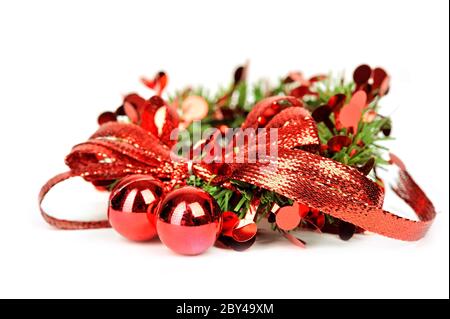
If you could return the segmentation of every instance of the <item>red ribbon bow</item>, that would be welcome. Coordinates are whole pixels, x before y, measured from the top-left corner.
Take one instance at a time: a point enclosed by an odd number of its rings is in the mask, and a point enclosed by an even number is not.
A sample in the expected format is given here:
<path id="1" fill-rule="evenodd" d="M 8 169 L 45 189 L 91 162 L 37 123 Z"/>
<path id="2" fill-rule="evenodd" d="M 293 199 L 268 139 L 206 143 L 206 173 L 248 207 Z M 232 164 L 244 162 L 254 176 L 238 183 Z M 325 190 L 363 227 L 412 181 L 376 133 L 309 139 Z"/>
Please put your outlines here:
<path id="1" fill-rule="evenodd" d="M 86 142 L 75 146 L 66 158 L 66 164 L 70 167 L 70 171 L 56 176 L 45 184 L 41 190 L 39 197 L 40 204 L 46 194 L 55 184 L 74 176 L 80 176 L 89 181 L 115 180 L 130 174 L 149 174 L 165 182 L 169 187 L 183 182 L 191 173 L 205 180 L 221 183 L 231 179 L 246 182 L 283 195 L 293 200 L 360 227 L 366 230 L 401 240 L 417 240 L 423 237 L 430 226 L 435 216 L 435 211 L 433 205 L 395 156 L 391 157 L 393 163 L 399 165 L 399 179 L 394 191 L 412 207 L 420 221 L 416 221 L 400 217 L 382 209 L 384 190 L 364 175 L 357 169 L 315 154 L 320 147 L 316 124 L 299 100 L 294 97 L 270 97 L 258 103 L 249 114 L 242 128 L 256 128 L 261 124 L 258 120 L 274 103 L 285 102 L 288 106 L 273 117 L 264 127 L 269 128 L 278 128 L 278 157 L 271 159 L 271 165 L 258 161 L 254 163 L 224 163 L 220 164 L 194 163 L 190 173 L 187 161 L 172 161 L 169 147 L 163 143 L 167 138 L 158 137 L 135 124 L 109 122 L 101 126 L 95 134 Z M 76 229 L 109 227 L 108 221 L 90 222 L 80 222 L 57 219 L 45 213 L 40 205 L 42 214 L 47 222 L 61 229 Z"/>

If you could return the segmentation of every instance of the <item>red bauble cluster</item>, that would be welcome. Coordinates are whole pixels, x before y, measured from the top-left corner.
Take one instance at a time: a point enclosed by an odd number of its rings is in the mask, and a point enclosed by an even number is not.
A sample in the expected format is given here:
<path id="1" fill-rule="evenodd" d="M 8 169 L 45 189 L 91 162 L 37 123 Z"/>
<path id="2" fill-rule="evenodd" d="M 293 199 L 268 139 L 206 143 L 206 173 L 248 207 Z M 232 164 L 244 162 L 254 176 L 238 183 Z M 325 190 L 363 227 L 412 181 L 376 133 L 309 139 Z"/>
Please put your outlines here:
<path id="1" fill-rule="evenodd" d="M 202 253 L 214 244 L 220 232 L 222 223 L 222 214 L 219 207 L 213 197 L 201 189 L 188 186 L 172 191 L 166 195 L 162 183 L 149 176 L 143 175 L 132 175 L 121 180 L 115 187 L 111 193 L 108 214 L 110 224 L 117 232 L 129 240 L 138 241 L 146 241 L 158 236 L 165 245 L 177 253 L 188 255 L 196 255 Z"/>

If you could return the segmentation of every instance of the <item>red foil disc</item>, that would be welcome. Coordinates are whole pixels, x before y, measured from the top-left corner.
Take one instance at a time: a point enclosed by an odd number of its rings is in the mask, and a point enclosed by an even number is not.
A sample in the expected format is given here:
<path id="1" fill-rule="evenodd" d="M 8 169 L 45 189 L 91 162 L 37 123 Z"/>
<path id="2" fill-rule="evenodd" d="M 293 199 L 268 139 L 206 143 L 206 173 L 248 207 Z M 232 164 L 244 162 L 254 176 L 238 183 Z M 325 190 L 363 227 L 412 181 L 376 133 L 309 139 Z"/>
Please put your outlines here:
<path id="1" fill-rule="evenodd" d="M 240 225 L 234 229 L 233 228 L 232 235 L 233 239 L 237 241 L 238 242 L 245 242 L 251 239 L 256 235 L 257 231 L 257 226 L 255 222 L 246 222 L 242 224 L 244 225 Z"/>
<path id="2" fill-rule="evenodd" d="M 352 141 L 348 136 L 340 135 L 336 136 L 335 136 L 330 139 L 327 144 L 328 146 L 328 150 L 333 153 L 336 153 L 340 151 L 343 147 L 347 147 L 351 145 Z"/>
<path id="3" fill-rule="evenodd" d="M 292 230 L 296 228 L 299 224 L 301 220 L 299 203 L 295 202 L 294 202 L 292 206 L 285 206 L 279 209 L 279 210 L 276 214 L 276 223 L 279 228 L 286 231 Z"/>
<path id="4" fill-rule="evenodd" d="M 99 115 L 98 120 L 98 124 L 101 125 L 105 123 L 110 122 L 116 121 L 116 114 L 112 112 L 107 111 Z"/>
<path id="5" fill-rule="evenodd" d="M 138 124 L 140 120 L 140 117 L 139 112 L 145 103 L 144 99 L 138 95 L 134 93 L 133 93 L 126 95 L 124 98 L 123 107 L 123 111 L 133 123 Z"/>
<path id="6" fill-rule="evenodd" d="M 343 106 L 345 103 L 346 99 L 346 95 L 344 94 L 336 94 L 329 99 L 327 104 L 331 107 L 331 109 L 335 112 L 339 111 Z"/>
<path id="7" fill-rule="evenodd" d="M 310 90 L 308 86 L 302 85 L 300 86 L 295 88 L 291 91 L 291 95 L 296 97 L 298 98 L 302 98 L 306 95 L 316 94 Z"/>
<path id="8" fill-rule="evenodd" d="M 187 122 L 195 121 L 200 120 L 207 116 L 209 107 L 208 106 L 208 102 L 201 96 L 192 95 L 185 98 L 182 103 L 181 106 L 183 113 L 183 120 Z"/>
<path id="9" fill-rule="evenodd" d="M 233 231 L 239 222 L 239 218 L 238 217 L 235 213 L 230 211 L 227 211 L 223 213 L 223 220 L 222 233 L 223 235 L 231 237 L 233 232 Z"/>
<path id="10" fill-rule="evenodd" d="M 353 76 L 353 78 L 356 84 L 360 85 L 366 83 L 367 83 L 371 76 L 372 72 L 370 66 L 363 64 L 365 65 L 361 65 L 355 69 Z"/>

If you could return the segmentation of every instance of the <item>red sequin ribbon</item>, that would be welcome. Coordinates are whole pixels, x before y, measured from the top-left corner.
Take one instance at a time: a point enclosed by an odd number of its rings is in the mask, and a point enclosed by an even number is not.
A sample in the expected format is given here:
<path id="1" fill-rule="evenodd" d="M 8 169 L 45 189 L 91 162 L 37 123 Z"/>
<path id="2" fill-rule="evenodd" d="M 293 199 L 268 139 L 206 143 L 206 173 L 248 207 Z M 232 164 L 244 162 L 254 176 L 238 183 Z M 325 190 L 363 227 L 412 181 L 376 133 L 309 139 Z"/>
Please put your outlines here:
<path id="1" fill-rule="evenodd" d="M 241 128 L 258 128 L 258 117 L 265 112 L 272 104 L 283 100 L 290 105 L 272 118 L 264 127 L 269 128 L 278 128 L 278 153 L 276 158 L 271 158 L 269 166 L 267 162 L 218 164 L 194 163 L 190 171 L 186 160 L 173 161 L 169 147 L 161 142 L 161 140 L 137 125 L 113 122 L 103 124 L 88 141 L 75 146 L 66 158 L 66 164 L 70 167 L 70 171 L 56 176 L 45 184 L 39 195 L 40 205 L 47 192 L 57 183 L 74 176 L 82 176 L 86 181 L 94 182 L 118 179 L 130 174 L 149 174 L 163 181 L 170 187 L 176 184 L 183 184 L 190 173 L 214 183 L 223 183 L 231 179 L 246 182 L 277 193 L 372 232 L 393 238 L 404 240 L 417 240 L 423 237 L 431 225 L 436 213 L 432 203 L 414 181 L 398 158 L 391 155 L 391 162 L 399 167 L 399 177 L 397 183 L 393 188 L 397 195 L 407 202 L 419 217 L 417 221 L 404 218 L 383 210 L 384 190 L 355 168 L 318 155 L 317 151 L 320 145 L 315 122 L 295 97 L 272 97 L 257 103 Z M 48 215 L 40 206 L 41 212 L 47 222 L 61 229 L 79 229 L 109 227 L 108 221 L 82 222 L 63 220 Z"/>

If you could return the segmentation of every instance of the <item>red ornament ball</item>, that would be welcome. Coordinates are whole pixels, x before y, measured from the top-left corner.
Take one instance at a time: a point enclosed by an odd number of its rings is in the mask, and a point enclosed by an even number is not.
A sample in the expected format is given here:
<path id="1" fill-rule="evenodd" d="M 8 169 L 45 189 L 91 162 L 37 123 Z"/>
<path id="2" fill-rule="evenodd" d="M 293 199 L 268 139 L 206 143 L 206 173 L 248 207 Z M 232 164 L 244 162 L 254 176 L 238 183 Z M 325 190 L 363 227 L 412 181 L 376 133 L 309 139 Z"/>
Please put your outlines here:
<path id="1" fill-rule="evenodd" d="M 108 217 L 111 226 L 119 233 L 126 238 L 135 241 L 144 241 L 149 240 L 156 236 L 156 209 L 164 194 L 164 189 L 162 183 L 149 176 L 143 175 L 131 175 L 123 179 L 116 185 L 111 193 L 109 202 Z"/>
<path id="2" fill-rule="evenodd" d="M 189 186 L 174 190 L 169 193 L 160 204 L 158 209 L 157 226 L 157 232 L 161 241 L 169 248 L 180 254 L 187 255 L 197 255 L 202 253 L 214 244 L 220 232 L 222 224 L 222 216 L 220 208 L 213 197 L 201 189 Z"/>

